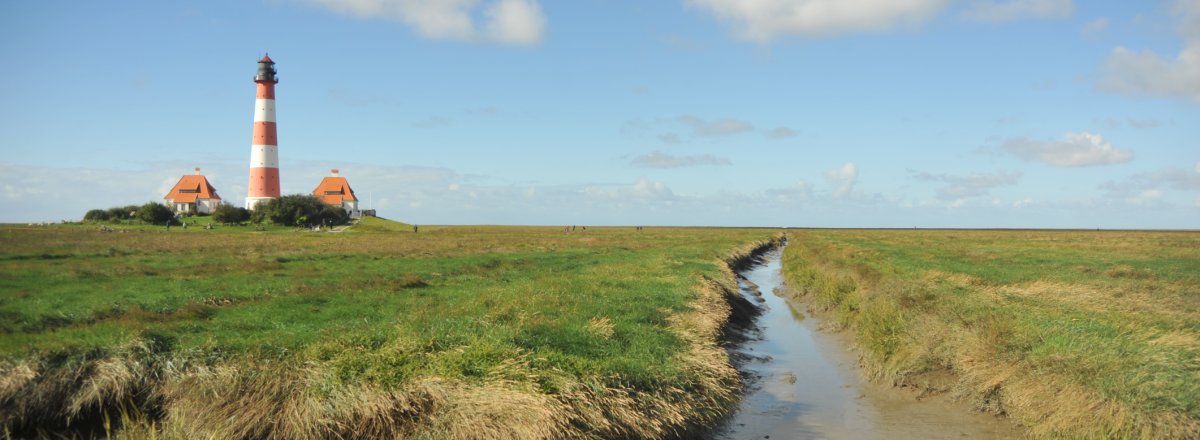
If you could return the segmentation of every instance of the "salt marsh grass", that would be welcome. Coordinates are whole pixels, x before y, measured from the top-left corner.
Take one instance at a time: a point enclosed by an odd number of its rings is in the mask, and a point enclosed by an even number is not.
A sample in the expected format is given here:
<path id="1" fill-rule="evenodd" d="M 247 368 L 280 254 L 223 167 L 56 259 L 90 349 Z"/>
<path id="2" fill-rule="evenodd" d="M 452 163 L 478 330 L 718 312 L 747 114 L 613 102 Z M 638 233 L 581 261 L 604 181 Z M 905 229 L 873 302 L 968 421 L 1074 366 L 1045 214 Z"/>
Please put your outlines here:
<path id="1" fill-rule="evenodd" d="M 88 226 L 0 227 L 0 387 L 0 428 L 15 433 L 108 433 L 118 437 L 251 438 L 406 437 L 415 438 L 672 438 L 715 423 L 735 401 L 739 380 L 717 340 L 738 296 L 728 264 L 774 238 L 765 230 L 592 228 L 571 233 L 552 227 L 421 227 L 417 234 L 407 225 L 373 219 L 342 234 L 230 227 L 175 229 L 133 228 L 126 232 L 103 232 Z"/>
<path id="2" fill-rule="evenodd" d="M 1006 414 L 1030 428 L 1032 435 L 1055 438 L 1195 438 L 1200 436 L 1200 232 L 1077 231 L 995 231 L 813 230 L 794 232 L 784 258 L 785 277 L 799 292 L 834 315 L 840 326 L 854 332 L 863 351 L 864 364 L 880 379 L 940 391 L 949 391 L 974 402 L 978 408 Z M 934 380 L 948 371 L 957 379 L 952 385 Z"/>

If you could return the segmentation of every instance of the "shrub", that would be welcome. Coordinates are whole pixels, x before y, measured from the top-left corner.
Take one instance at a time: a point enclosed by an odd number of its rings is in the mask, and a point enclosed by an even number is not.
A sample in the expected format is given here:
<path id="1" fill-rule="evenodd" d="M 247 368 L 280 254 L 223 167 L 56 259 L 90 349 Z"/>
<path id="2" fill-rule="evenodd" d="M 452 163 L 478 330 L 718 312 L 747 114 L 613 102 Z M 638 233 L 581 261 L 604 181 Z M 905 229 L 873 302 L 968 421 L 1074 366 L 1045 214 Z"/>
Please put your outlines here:
<path id="1" fill-rule="evenodd" d="M 110 217 L 109 211 L 98 209 L 94 209 L 87 211 L 84 217 L 84 221 L 95 222 L 101 222 L 110 220 L 111 216 Z"/>
<path id="2" fill-rule="evenodd" d="M 346 210 L 341 207 L 337 207 L 329 205 L 325 205 L 320 214 L 320 223 L 326 225 L 340 225 L 348 223 L 350 219 L 349 214 Z"/>
<path id="3" fill-rule="evenodd" d="M 268 222 L 279 225 L 294 226 L 339 225 L 349 221 L 349 215 L 340 207 L 329 206 L 313 195 L 296 195 L 288 195 L 273 199 L 264 204 L 259 204 L 251 214 L 251 221 L 255 223 Z"/>
<path id="4" fill-rule="evenodd" d="M 221 203 L 217 208 L 213 210 L 212 215 L 213 220 L 219 222 L 227 224 L 236 224 L 250 219 L 251 215 L 249 210 L 226 203 Z"/>
<path id="5" fill-rule="evenodd" d="M 173 222 L 175 215 L 171 209 L 157 202 L 148 202 L 137 209 L 137 218 L 146 223 L 151 224 L 163 224 L 169 221 Z"/>
<path id="6" fill-rule="evenodd" d="M 136 205 L 130 205 L 122 207 L 113 207 L 108 210 L 110 220 L 128 220 L 136 217 L 136 213 L 139 211 L 140 207 Z"/>

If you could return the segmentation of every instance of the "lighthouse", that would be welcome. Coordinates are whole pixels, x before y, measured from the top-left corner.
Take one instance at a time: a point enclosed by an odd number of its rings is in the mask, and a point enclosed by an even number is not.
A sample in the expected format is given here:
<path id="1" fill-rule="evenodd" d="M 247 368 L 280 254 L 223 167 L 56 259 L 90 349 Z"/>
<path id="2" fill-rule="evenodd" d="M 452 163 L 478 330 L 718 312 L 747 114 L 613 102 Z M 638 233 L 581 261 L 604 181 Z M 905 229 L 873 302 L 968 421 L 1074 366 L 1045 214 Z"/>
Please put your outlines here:
<path id="1" fill-rule="evenodd" d="M 258 64 L 258 71 L 254 78 L 257 87 L 253 124 L 249 183 L 245 206 L 248 209 L 254 209 L 256 205 L 280 196 L 280 185 L 275 104 L 275 86 L 278 82 L 273 61 L 265 54 Z"/>

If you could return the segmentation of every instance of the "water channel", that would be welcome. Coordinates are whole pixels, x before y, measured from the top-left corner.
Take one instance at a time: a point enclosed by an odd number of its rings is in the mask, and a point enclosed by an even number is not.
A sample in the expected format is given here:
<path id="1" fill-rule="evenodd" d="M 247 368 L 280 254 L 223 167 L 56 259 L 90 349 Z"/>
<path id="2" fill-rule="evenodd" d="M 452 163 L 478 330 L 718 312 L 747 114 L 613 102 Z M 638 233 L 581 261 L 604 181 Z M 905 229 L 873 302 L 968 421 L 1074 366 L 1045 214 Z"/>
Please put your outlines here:
<path id="1" fill-rule="evenodd" d="M 747 392 L 738 411 L 713 437 L 720 439 L 978 439 L 1020 438 L 1021 434 L 1013 424 L 1001 418 L 972 411 L 964 405 L 937 398 L 918 400 L 915 393 L 862 380 L 855 353 L 848 351 L 846 338 L 820 330 L 820 319 L 810 315 L 805 305 L 791 303 L 775 293 L 784 288 L 780 268 L 780 250 L 765 255 L 765 263 L 740 274 L 746 279 L 738 281 L 743 295 L 765 310 L 757 319 L 757 329 L 731 353 L 746 378 Z"/>

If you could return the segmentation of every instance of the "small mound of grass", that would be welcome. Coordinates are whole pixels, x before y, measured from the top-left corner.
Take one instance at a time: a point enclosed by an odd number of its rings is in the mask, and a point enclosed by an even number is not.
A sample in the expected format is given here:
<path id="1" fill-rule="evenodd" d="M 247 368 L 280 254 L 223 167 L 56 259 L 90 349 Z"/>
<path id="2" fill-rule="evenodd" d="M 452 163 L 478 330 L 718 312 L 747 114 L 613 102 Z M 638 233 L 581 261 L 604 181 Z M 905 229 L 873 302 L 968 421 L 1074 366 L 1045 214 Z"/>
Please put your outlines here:
<path id="1" fill-rule="evenodd" d="M 386 219 L 378 217 L 365 216 L 360 219 L 357 224 L 349 229 L 352 231 L 366 233 L 393 232 L 402 232 L 413 233 L 413 225 L 401 222 Z"/>

